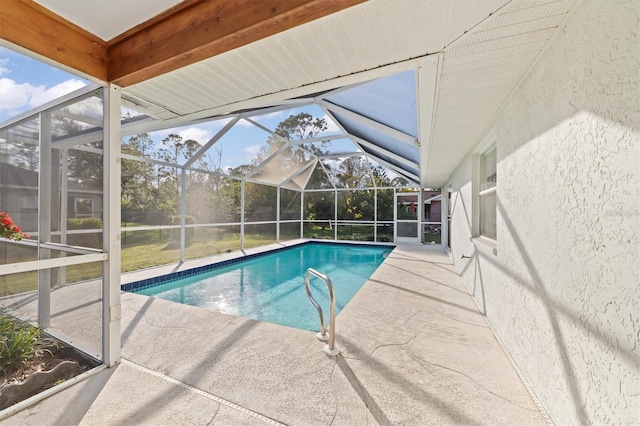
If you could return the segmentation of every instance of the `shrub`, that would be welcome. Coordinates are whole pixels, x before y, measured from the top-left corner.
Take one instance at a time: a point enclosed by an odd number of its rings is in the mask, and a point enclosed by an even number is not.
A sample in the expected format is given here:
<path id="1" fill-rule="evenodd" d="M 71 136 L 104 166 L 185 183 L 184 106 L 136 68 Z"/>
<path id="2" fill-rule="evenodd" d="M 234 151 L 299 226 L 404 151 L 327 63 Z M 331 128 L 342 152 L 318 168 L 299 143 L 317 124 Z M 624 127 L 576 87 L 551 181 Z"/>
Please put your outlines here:
<path id="1" fill-rule="evenodd" d="M 103 240 L 101 231 L 98 232 L 89 234 L 73 234 L 67 236 L 67 244 L 76 246 L 80 246 L 101 249 Z M 103 226 L 103 221 L 99 218 L 69 218 L 67 221 L 67 229 L 70 230 L 93 229 L 101 230 Z"/>
<path id="2" fill-rule="evenodd" d="M 0 372 L 4 378 L 15 371 L 21 371 L 27 362 L 33 358 L 42 356 L 47 352 L 51 353 L 51 349 L 57 349 L 57 344 L 53 339 L 42 337 L 40 329 L 22 322 L 7 314 L 0 313 Z"/>
<path id="3" fill-rule="evenodd" d="M 67 227 L 69 230 L 86 229 L 102 229 L 103 224 L 101 218 L 95 218 L 92 217 L 88 218 L 69 218 L 67 221 Z"/>
<path id="4" fill-rule="evenodd" d="M 377 240 L 379 242 L 392 242 L 393 239 L 392 236 L 384 234 L 380 235 L 378 235 Z"/>

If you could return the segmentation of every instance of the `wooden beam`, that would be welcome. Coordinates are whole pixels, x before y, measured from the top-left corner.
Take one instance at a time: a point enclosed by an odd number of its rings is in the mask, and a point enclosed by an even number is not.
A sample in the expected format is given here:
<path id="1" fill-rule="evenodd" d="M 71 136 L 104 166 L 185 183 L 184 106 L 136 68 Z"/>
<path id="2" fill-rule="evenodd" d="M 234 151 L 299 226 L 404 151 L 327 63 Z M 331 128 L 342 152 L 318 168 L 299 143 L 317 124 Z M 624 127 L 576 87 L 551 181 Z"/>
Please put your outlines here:
<path id="1" fill-rule="evenodd" d="M 366 0 L 187 0 L 157 17 L 138 26 L 108 43 L 109 64 L 108 81 L 126 87 L 240 47 L 355 5 Z"/>
<path id="2" fill-rule="evenodd" d="M 106 81 L 108 76 L 108 56 L 106 42 L 66 20 L 31 0 L 0 0 L 0 38 L 63 65 L 102 81 Z"/>

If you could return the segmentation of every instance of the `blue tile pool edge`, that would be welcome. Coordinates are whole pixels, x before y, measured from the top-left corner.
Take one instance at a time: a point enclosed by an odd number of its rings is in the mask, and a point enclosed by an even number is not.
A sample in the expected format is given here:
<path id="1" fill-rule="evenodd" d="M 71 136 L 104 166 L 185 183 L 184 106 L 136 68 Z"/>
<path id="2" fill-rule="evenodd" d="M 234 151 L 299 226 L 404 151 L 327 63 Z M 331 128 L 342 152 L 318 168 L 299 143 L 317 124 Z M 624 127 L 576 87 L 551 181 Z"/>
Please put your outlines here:
<path id="1" fill-rule="evenodd" d="M 373 247 L 378 248 L 383 247 L 387 247 L 392 249 L 396 247 L 394 244 L 377 244 L 340 242 L 316 240 L 310 240 L 297 244 L 276 248 L 263 252 L 245 255 L 232 259 L 221 261 L 207 265 L 192 268 L 167 274 L 149 278 L 121 285 L 121 291 L 133 292 L 168 283 L 174 281 L 193 276 L 212 271 L 233 264 L 249 260 L 277 252 L 289 250 L 308 244 L 318 244 L 342 246 L 348 245 L 358 247 Z"/>

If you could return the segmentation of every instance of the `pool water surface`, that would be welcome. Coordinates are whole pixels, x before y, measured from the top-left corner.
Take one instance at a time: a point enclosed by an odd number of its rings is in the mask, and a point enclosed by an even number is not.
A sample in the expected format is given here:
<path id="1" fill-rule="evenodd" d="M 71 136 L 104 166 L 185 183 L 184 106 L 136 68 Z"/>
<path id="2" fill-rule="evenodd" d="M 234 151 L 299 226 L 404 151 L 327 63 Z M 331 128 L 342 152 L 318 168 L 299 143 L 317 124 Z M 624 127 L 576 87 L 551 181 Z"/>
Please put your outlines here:
<path id="1" fill-rule="evenodd" d="M 215 269 L 211 271 L 134 291 L 136 293 L 199 307 L 215 311 L 312 331 L 319 331 L 319 321 L 317 313 L 307 298 L 304 279 L 307 269 L 312 268 L 328 276 L 333 283 L 336 301 L 336 314 L 340 312 L 384 260 L 394 247 L 330 243 L 306 243 Z M 322 307 L 325 314 L 325 323 L 328 323 L 329 303 L 326 284 L 313 276 L 310 281 L 312 294 Z"/>

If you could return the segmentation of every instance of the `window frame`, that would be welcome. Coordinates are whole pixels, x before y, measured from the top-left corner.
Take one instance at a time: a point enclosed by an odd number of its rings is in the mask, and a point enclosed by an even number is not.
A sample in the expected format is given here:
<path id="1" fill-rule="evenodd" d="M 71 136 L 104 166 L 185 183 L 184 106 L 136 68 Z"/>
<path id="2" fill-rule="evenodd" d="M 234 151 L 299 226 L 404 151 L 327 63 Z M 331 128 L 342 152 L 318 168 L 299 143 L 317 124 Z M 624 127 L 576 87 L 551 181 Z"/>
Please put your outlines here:
<path id="1" fill-rule="evenodd" d="M 471 185 L 471 197 L 472 201 L 471 214 L 471 241 L 478 251 L 497 256 L 498 241 L 497 222 L 497 202 L 496 205 L 496 238 L 481 234 L 480 217 L 481 206 L 480 201 L 481 195 L 496 194 L 496 202 L 497 200 L 497 173 L 495 184 L 488 188 L 482 182 L 486 183 L 486 178 L 485 165 L 483 161 L 483 155 L 495 152 L 495 156 L 496 172 L 497 172 L 498 146 L 495 128 L 490 128 L 473 151 L 471 159 L 471 170 L 472 174 Z"/>
<path id="2" fill-rule="evenodd" d="M 494 143 L 480 155 L 479 173 L 478 210 L 479 217 L 478 226 L 478 235 L 482 237 L 497 241 L 497 145 Z M 493 232 L 488 232 L 488 230 L 483 228 L 483 197 L 492 195 L 496 198 L 493 217 L 491 219 L 491 227 Z"/>
<path id="3" fill-rule="evenodd" d="M 74 197 L 74 208 L 75 218 L 84 218 L 93 217 L 94 209 L 94 199 L 91 197 L 84 197 L 76 196 L 78 197 Z M 78 206 L 80 200 L 80 204 L 83 204 L 86 200 L 90 201 L 91 209 L 91 213 L 88 214 L 84 213 L 79 213 Z"/>

